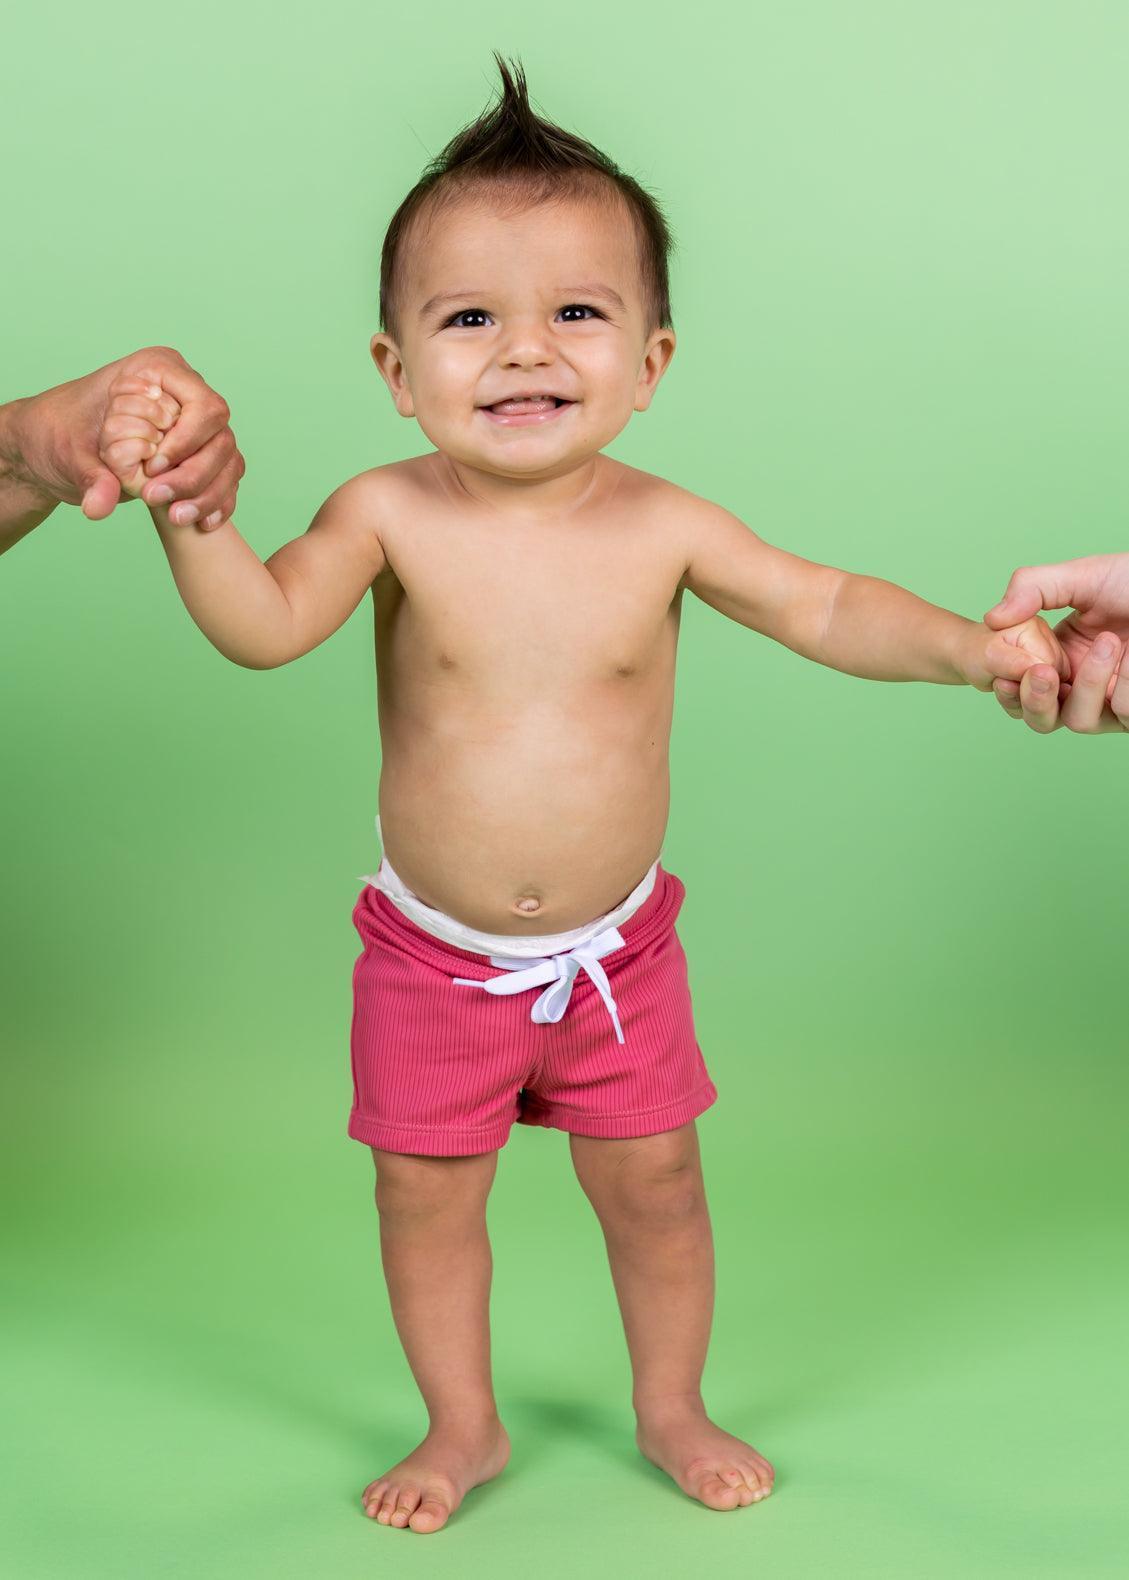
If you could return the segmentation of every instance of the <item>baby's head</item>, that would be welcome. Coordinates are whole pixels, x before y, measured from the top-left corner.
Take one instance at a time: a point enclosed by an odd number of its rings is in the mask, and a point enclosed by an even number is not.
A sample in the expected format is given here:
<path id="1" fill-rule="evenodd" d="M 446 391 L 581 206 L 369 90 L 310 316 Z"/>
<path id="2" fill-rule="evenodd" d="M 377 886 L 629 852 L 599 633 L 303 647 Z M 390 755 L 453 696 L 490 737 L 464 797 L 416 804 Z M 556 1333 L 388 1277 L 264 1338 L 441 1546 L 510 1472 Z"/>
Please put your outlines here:
<path id="1" fill-rule="evenodd" d="M 383 244 L 380 296 L 381 331 L 372 338 L 372 354 L 401 414 L 416 419 L 437 450 L 472 468 L 530 482 L 563 475 L 603 448 L 625 427 L 633 410 L 645 410 L 675 349 L 666 262 L 673 242 L 659 206 L 640 185 L 590 144 L 535 115 L 529 104 L 521 67 L 512 76 L 496 53 L 503 84 L 502 100 L 448 143 L 395 212 Z M 547 415 L 514 420 L 490 414 L 487 406 L 521 394 L 557 396 L 568 402 Z"/>

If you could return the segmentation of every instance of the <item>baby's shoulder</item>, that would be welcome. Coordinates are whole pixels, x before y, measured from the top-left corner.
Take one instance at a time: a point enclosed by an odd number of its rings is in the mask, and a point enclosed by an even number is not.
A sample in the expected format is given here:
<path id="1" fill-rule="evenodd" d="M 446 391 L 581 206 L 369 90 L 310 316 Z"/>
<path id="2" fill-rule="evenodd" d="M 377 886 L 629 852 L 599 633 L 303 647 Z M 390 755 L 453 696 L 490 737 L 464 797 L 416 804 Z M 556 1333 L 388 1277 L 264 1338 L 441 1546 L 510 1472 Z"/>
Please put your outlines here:
<path id="1" fill-rule="evenodd" d="M 367 512 L 382 515 L 385 520 L 392 520 L 410 501 L 418 504 L 435 493 L 426 456 L 416 456 L 374 466 L 346 481 L 337 492 Z"/>
<path id="2" fill-rule="evenodd" d="M 669 539 L 673 550 L 688 570 L 692 558 L 694 547 L 711 528 L 718 529 L 725 523 L 737 520 L 725 506 L 663 477 L 626 466 L 622 469 L 626 475 L 617 492 L 618 501 L 629 504 L 634 514 L 643 515 L 651 529 L 662 531 Z"/>
<path id="3" fill-rule="evenodd" d="M 398 505 L 402 504 L 409 483 L 402 461 L 372 467 L 344 481 L 328 496 L 320 511 L 343 521 L 351 521 L 380 535 L 382 528 L 396 517 Z"/>
<path id="4" fill-rule="evenodd" d="M 618 492 L 672 519 L 687 521 L 700 518 L 722 508 L 714 502 L 662 476 L 616 462 L 624 477 Z"/>

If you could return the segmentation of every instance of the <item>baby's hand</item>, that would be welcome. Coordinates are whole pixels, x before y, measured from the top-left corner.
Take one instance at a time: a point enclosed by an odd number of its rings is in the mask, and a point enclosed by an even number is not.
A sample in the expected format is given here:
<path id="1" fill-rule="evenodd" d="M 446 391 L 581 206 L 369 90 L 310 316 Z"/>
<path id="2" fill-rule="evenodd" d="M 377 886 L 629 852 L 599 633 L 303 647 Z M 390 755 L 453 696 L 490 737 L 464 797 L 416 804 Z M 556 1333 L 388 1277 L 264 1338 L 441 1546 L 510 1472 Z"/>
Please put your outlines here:
<path id="1" fill-rule="evenodd" d="M 975 623 L 969 632 L 961 666 L 966 681 L 980 691 L 992 690 L 995 679 L 1020 680 L 1027 669 L 1036 664 L 1049 664 L 1056 668 L 1062 679 L 1069 680 L 1070 664 L 1065 652 L 1051 628 L 1038 615 L 995 632 L 982 622 Z"/>
<path id="2" fill-rule="evenodd" d="M 175 423 L 180 413 L 180 403 L 156 383 L 133 374 L 120 374 L 109 384 L 109 397 L 98 440 L 98 451 L 103 462 L 117 477 L 122 491 L 137 498 L 148 479 L 143 464 L 156 453 L 161 438 Z"/>

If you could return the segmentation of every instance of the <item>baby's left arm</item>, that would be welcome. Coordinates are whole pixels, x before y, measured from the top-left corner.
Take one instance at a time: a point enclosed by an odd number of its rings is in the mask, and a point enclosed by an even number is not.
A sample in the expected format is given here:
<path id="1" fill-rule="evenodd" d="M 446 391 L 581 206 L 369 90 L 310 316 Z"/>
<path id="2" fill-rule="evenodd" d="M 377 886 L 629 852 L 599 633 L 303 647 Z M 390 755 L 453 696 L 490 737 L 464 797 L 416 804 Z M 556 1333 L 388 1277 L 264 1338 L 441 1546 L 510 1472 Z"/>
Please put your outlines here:
<path id="1" fill-rule="evenodd" d="M 1070 668 L 1056 637 L 1038 616 L 998 631 L 929 603 L 891 582 L 808 561 L 766 543 L 733 514 L 711 502 L 700 499 L 684 585 L 714 608 L 814 661 L 864 678 L 892 681 L 926 681 L 941 684 L 969 684 L 982 691 L 991 690 L 994 678 L 1018 679 L 1035 663 L 1052 663 L 1066 679 Z"/>

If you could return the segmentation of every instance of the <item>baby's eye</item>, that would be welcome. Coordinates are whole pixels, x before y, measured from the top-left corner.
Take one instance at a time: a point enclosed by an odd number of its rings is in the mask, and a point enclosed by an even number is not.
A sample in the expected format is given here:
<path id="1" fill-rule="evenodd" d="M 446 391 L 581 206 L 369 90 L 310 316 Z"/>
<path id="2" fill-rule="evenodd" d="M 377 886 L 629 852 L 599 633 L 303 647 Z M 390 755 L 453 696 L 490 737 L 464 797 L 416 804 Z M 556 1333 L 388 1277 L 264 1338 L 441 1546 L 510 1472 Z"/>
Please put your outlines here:
<path id="1" fill-rule="evenodd" d="M 466 309 L 460 311 L 447 320 L 443 327 L 480 327 L 476 325 L 459 325 L 458 320 L 469 317 L 488 317 L 487 311 L 480 309 Z M 573 303 L 559 310 L 563 312 L 579 311 L 583 313 L 591 313 L 597 317 L 605 316 L 588 304 Z"/>

